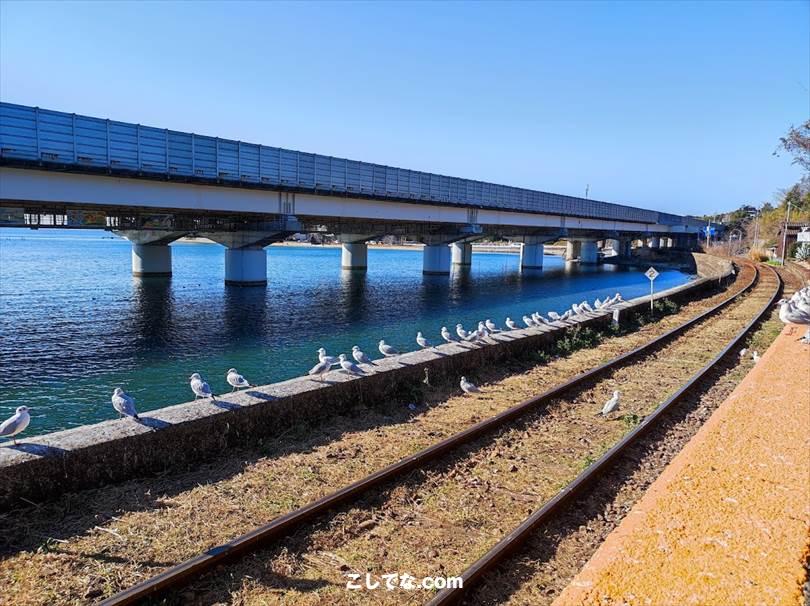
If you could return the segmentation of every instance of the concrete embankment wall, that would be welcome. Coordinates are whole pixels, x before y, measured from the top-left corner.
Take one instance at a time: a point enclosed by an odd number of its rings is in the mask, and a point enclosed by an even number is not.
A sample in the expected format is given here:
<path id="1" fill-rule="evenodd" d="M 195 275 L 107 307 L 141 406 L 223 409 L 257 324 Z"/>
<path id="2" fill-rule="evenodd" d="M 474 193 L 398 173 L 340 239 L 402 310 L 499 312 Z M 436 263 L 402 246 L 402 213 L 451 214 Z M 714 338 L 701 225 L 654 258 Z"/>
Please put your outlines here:
<path id="1" fill-rule="evenodd" d="M 606 327 L 612 320 L 612 312 L 598 312 L 557 327 L 542 327 L 495 334 L 496 344 L 481 346 L 450 344 L 379 361 L 369 371 L 369 376 L 358 379 L 338 372 L 327 374 L 325 384 L 303 377 L 222 396 L 217 403 L 202 401 L 184 403 L 144 413 L 140 423 L 128 419 L 108 421 L 22 440 L 19 445 L 4 444 L 0 449 L 0 510 L 25 505 L 24 499 L 35 502 L 54 497 L 62 493 L 124 480 L 141 475 L 175 469 L 215 457 L 230 445 L 245 446 L 272 439 L 302 417 L 310 419 L 328 418 L 333 412 L 349 410 L 358 403 L 388 406 L 392 396 L 419 384 L 427 368 L 434 385 L 446 380 L 456 383 L 462 374 L 474 375 L 477 368 L 549 346 L 574 326 Z M 731 263 L 696 254 L 696 263 L 701 277 L 682 286 L 658 293 L 655 298 L 667 297 L 676 300 L 694 299 L 705 292 L 717 289 L 731 276 Z M 645 310 L 649 303 L 648 296 L 622 303 L 620 315 L 624 316 Z"/>

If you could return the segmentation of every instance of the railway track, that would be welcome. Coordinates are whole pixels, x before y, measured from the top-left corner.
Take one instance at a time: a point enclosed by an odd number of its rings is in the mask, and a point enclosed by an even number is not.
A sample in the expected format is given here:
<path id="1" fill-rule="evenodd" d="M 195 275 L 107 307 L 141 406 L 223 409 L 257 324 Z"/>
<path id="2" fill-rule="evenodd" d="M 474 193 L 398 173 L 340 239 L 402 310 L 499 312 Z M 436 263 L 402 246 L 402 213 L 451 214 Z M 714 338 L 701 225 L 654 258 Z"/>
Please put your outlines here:
<path id="1" fill-rule="evenodd" d="M 748 299 L 748 292 L 771 302 L 780 288 L 777 274 L 768 268 L 763 280 L 759 280 L 759 272 L 752 271 L 752 279 L 738 291 L 703 313 L 644 345 L 617 357 L 603 365 L 581 374 L 545 392 L 366 477 L 310 504 L 280 517 L 226 544 L 207 551 L 131 588 L 110 597 L 103 604 L 129 604 L 170 589 L 181 587 L 223 563 L 247 554 L 303 527 L 325 512 L 365 498 L 371 490 L 396 479 L 402 479 L 415 470 L 429 467 L 449 452 L 478 441 L 492 442 L 491 434 L 527 416 L 542 414 L 550 404 L 559 402 L 563 395 L 575 392 L 579 393 L 590 383 L 607 383 L 605 377 L 627 368 L 628 363 L 656 357 L 665 365 L 669 362 L 666 355 L 655 355 L 665 348 L 677 343 L 689 331 L 713 320 L 715 326 L 731 324 L 724 329 L 736 331 L 740 322 L 751 317 L 750 305 L 740 311 L 741 301 Z M 618 443 L 625 443 L 628 437 L 642 434 L 660 414 L 657 409 Z M 475 584 L 492 564 L 484 563 L 476 567 L 465 580 L 465 589 Z M 581 483 L 563 490 L 554 502 L 564 502 L 580 488 Z M 740 317 L 726 320 L 715 316 L 725 308 L 731 314 L 736 308 Z M 438 594 L 437 599 L 454 601 L 460 598 L 461 593 Z M 742 337 L 741 333 L 714 358 L 713 363 L 723 355 Z M 764 307 L 746 327 L 748 331 L 768 306 Z M 508 545 L 517 545 L 511 532 L 506 538 Z M 501 546 L 497 553 L 508 554 L 510 550 Z M 674 398 L 688 388 L 677 391 Z M 651 372 L 661 372 L 660 367 Z"/>
<path id="2" fill-rule="evenodd" d="M 550 524 L 556 516 L 565 513 L 566 507 L 602 476 L 609 472 L 612 464 L 649 431 L 655 427 L 660 418 L 676 405 L 725 357 L 742 342 L 763 317 L 767 314 L 782 291 L 784 281 L 778 272 L 768 267 L 766 271 L 771 274 L 773 287 L 770 295 L 754 317 L 707 363 L 698 370 L 685 384 L 662 403 L 636 427 L 626 435 L 550 500 L 534 511 L 502 539 L 462 573 L 463 587 L 443 590 L 428 602 L 428 606 L 444 606 L 460 603 L 468 593 L 476 588 L 487 574 L 500 567 L 520 549 L 522 545 L 544 525 Z"/>

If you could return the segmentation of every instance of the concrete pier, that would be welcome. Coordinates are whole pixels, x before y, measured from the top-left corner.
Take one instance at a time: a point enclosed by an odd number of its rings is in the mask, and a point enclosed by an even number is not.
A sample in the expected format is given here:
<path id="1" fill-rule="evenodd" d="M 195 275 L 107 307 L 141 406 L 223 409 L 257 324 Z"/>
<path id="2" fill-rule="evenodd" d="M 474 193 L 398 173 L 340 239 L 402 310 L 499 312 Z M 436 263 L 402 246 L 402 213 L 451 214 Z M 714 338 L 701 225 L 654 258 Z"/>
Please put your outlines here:
<path id="1" fill-rule="evenodd" d="M 456 242 L 450 245 L 451 251 L 451 259 L 452 265 L 466 266 L 470 266 L 472 261 L 472 242 Z"/>
<path id="2" fill-rule="evenodd" d="M 132 275 L 138 277 L 168 277 L 172 275 L 172 256 L 170 246 L 166 244 L 142 244 L 132 243 Z"/>
<path id="3" fill-rule="evenodd" d="M 341 268 L 345 270 L 365 271 L 367 268 L 367 242 L 363 241 L 357 242 L 346 242 L 342 243 Z"/>
<path id="4" fill-rule="evenodd" d="M 533 243 L 530 241 L 522 243 L 520 251 L 520 265 L 521 269 L 542 269 L 543 265 L 544 245 L 541 243 Z"/>
<path id="5" fill-rule="evenodd" d="M 581 242 L 580 253 L 580 263 L 585 264 L 596 264 L 598 260 L 598 250 L 596 241 L 589 240 Z"/>
<path id="6" fill-rule="evenodd" d="M 423 274 L 430 275 L 449 275 L 451 267 L 451 254 L 450 247 L 446 244 L 425 244 L 423 251 Z"/>
<path id="7" fill-rule="evenodd" d="M 581 245 L 581 241 L 569 240 L 566 244 L 565 261 L 572 261 L 577 259 L 580 257 Z"/>
<path id="8" fill-rule="evenodd" d="M 243 248 L 227 248 L 225 252 L 225 284 L 239 286 L 263 286 L 267 284 L 267 254 L 263 247 L 245 247 Z"/>
<path id="9" fill-rule="evenodd" d="M 172 275 L 172 254 L 169 243 L 183 236 L 186 232 L 170 232 L 154 230 L 124 230 L 115 232 L 120 236 L 124 237 L 132 243 L 131 263 L 132 267 L 132 275 L 138 277 L 168 277 Z"/>

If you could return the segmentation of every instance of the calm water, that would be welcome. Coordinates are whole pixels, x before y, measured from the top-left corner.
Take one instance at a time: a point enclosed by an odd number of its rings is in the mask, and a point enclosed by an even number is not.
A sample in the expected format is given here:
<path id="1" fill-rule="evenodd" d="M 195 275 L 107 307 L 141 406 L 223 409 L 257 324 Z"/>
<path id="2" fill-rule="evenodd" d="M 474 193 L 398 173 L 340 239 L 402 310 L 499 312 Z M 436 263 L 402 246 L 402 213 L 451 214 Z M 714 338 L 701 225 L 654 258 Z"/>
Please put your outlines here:
<path id="1" fill-rule="evenodd" d="M 301 375 L 316 362 L 316 349 L 323 345 L 334 356 L 356 344 L 375 358 L 380 337 L 401 350 L 415 349 L 414 336 L 419 329 L 432 341 L 439 341 L 439 327 L 461 322 L 468 327 L 489 316 L 500 326 L 507 314 L 516 319 L 533 311 L 563 310 L 573 303 L 620 291 L 626 299 L 647 293 L 650 287 L 641 267 L 630 270 L 607 265 L 597 268 L 566 267 L 561 258 L 546 256 L 544 271 L 521 275 L 516 254 L 474 254 L 471 270 L 447 276 L 422 276 L 420 251 L 369 250 L 369 269 L 366 275 L 340 271 L 340 250 L 325 248 L 269 248 L 267 288 L 225 287 L 223 248 L 213 245 L 173 243 L 174 277 L 141 279 L 130 276 L 130 243 L 104 232 L 0 229 L 0 419 L 22 404 L 32 407 L 33 420 L 25 436 L 116 417 L 110 405 L 110 392 L 118 385 L 133 394 L 141 411 L 191 400 L 187 379 L 195 370 L 208 379 L 215 391 L 229 391 L 223 373 L 234 366 L 254 383 L 270 383 Z M 655 283 L 658 290 L 687 282 L 689 275 L 665 269 Z"/>

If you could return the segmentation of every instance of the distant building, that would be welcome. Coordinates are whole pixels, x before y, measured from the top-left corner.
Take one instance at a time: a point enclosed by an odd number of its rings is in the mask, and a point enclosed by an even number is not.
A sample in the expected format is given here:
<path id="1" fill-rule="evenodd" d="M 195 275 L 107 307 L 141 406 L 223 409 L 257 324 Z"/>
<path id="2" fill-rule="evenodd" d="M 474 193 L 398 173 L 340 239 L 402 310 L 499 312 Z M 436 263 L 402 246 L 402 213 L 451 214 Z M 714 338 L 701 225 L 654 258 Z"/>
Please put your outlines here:
<path id="1" fill-rule="evenodd" d="M 797 242 L 798 236 L 801 231 L 810 229 L 810 223 L 806 222 L 791 222 L 787 224 L 787 236 L 785 240 L 785 244 L 788 252 L 789 252 L 793 243 Z M 783 247 L 782 249 L 785 227 L 785 223 L 783 222 L 779 229 L 777 237 L 776 254 L 777 258 L 781 258 L 783 253 Z M 808 236 L 803 236 L 803 241 L 806 237 Z"/>

